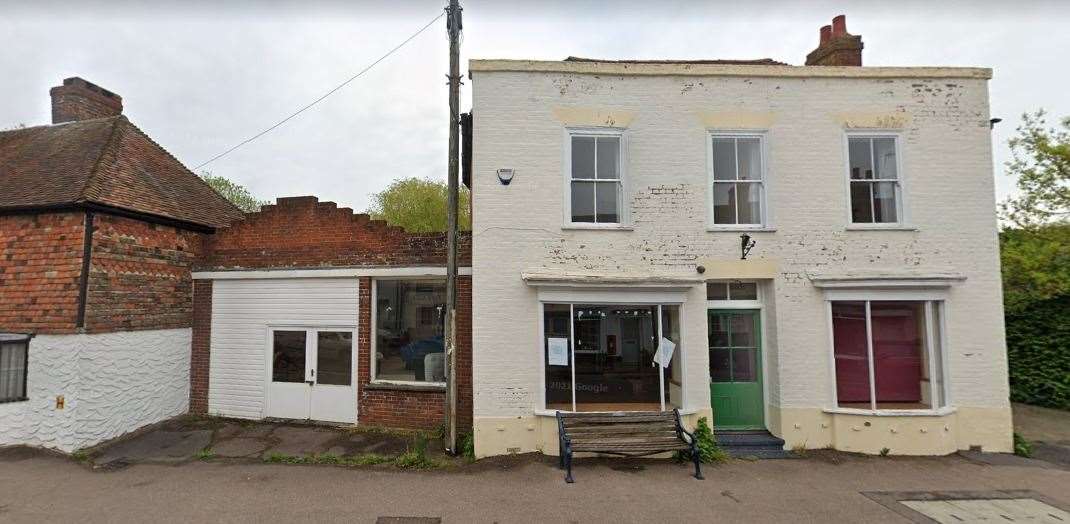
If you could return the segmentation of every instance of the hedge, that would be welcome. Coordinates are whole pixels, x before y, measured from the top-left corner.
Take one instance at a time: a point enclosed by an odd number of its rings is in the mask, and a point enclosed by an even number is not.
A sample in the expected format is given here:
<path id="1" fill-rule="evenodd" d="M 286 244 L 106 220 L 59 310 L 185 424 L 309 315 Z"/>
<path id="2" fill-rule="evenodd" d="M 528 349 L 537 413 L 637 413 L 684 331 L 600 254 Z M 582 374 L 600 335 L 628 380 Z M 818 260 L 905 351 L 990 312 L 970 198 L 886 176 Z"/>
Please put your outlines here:
<path id="1" fill-rule="evenodd" d="M 1070 295 L 1063 295 L 1051 299 L 1034 302 L 1006 315 L 1006 329 L 1011 391 L 1011 397 L 1013 401 L 1061 409 L 1070 409 Z"/>

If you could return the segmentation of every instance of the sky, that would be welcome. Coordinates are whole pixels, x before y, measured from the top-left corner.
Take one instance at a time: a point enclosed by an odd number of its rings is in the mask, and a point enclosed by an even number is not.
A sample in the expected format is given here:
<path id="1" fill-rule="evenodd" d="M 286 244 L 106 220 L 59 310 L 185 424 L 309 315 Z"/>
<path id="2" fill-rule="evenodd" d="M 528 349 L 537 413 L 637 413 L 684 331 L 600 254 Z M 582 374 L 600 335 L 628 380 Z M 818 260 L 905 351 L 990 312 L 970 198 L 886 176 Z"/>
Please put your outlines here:
<path id="1" fill-rule="evenodd" d="M 0 0 L 0 72 L 0 129 L 50 122 L 49 88 L 76 75 L 122 95 L 127 116 L 191 169 L 272 125 L 366 67 L 441 13 L 446 1 L 227 1 L 141 2 L 118 0 L 69 2 Z M 962 2 L 873 1 L 752 2 L 562 1 L 463 0 L 462 73 L 467 83 L 468 58 L 518 58 L 558 60 L 571 56 L 623 59 L 771 58 L 800 66 L 817 43 L 819 27 L 846 13 L 848 32 L 863 35 L 865 66 L 977 66 L 994 68 L 990 89 L 992 116 L 1003 118 L 993 134 L 997 199 L 1013 193 L 1014 181 L 1002 172 L 1011 138 L 1023 112 L 1044 108 L 1054 117 L 1070 116 L 1070 1 Z M 310 194 L 359 210 L 367 209 L 369 197 L 400 177 L 446 178 L 448 117 L 448 42 L 443 19 L 401 49 L 322 102 L 273 131 L 201 169 L 245 185 L 261 199 Z M 470 89 L 462 85 L 462 112 L 471 107 Z"/>

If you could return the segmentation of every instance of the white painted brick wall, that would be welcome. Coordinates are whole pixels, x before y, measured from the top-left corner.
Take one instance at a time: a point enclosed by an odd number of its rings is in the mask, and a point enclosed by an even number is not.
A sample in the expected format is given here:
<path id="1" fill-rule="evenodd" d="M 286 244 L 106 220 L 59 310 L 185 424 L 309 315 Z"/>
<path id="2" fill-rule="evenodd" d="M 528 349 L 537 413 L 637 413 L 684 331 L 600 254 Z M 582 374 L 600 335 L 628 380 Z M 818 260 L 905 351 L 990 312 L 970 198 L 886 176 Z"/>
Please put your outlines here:
<path id="1" fill-rule="evenodd" d="M 739 259 L 739 232 L 706 232 L 707 132 L 701 113 L 740 111 L 773 114 L 767 136 L 769 189 L 775 232 L 754 233 L 757 243 L 750 257 L 780 259 L 770 342 L 776 341 L 774 400 L 784 407 L 824 407 L 830 386 L 828 337 L 822 295 L 805 276 L 809 271 L 836 272 L 858 269 L 936 269 L 957 271 L 968 278 L 953 289 L 949 306 L 950 370 L 953 399 L 957 406 L 1003 407 L 1008 397 L 986 81 L 977 79 L 789 78 L 610 76 L 521 72 L 476 72 L 473 79 L 474 153 L 473 355 L 476 417 L 530 415 L 539 397 L 540 342 L 536 293 L 520 280 L 521 270 L 543 268 L 621 272 L 632 275 L 694 275 L 698 259 Z M 634 231 L 578 231 L 562 229 L 564 125 L 552 111 L 564 107 L 633 112 L 628 129 L 627 173 Z M 835 116 L 851 112 L 906 115 L 900 145 L 908 214 L 917 231 L 848 231 L 843 122 Z M 688 352 L 689 389 L 685 394 L 690 407 L 709 407 L 703 290 L 695 287 L 685 310 L 684 345 L 703 349 Z M 517 170 L 511 186 L 500 186 L 494 170 L 505 167 Z"/>

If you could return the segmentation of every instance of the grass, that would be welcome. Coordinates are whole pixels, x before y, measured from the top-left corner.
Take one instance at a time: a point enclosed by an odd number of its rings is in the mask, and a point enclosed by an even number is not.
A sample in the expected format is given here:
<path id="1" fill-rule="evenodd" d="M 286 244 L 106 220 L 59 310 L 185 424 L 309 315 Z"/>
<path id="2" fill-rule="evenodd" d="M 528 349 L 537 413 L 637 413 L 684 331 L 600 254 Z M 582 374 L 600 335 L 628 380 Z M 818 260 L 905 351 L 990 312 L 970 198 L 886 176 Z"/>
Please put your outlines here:
<path id="1" fill-rule="evenodd" d="M 474 433 L 468 433 L 464 435 L 462 442 L 462 456 L 466 461 L 470 463 L 475 461 L 474 444 Z"/>
<path id="2" fill-rule="evenodd" d="M 261 459 L 266 463 L 279 464 L 335 465 L 344 466 L 362 466 L 384 464 L 388 463 L 403 469 L 432 469 L 446 466 L 445 462 L 427 456 L 428 439 L 421 433 L 416 435 L 411 444 L 405 452 L 395 457 L 376 454 L 365 454 L 353 456 L 341 456 L 329 453 L 315 454 L 304 456 L 287 455 L 275 452 L 270 453 Z"/>
<path id="3" fill-rule="evenodd" d="M 198 451 L 194 454 L 194 458 L 198 460 L 210 460 L 216 457 L 216 455 L 214 451 L 207 447 Z"/>
<path id="4" fill-rule="evenodd" d="M 72 459 L 78 462 L 83 463 L 90 461 L 90 455 L 87 451 L 79 449 L 73 452 L 70 456 Z"/>
<path id="5" fill-rule="evenodd" d="M 1015 455 L 1028 458 L 1032 456 L 1033 450 L 1033 444 L 1027 440 L 1021 435 L 1016 432 L 1013 435 L 1013 446 Z"/>

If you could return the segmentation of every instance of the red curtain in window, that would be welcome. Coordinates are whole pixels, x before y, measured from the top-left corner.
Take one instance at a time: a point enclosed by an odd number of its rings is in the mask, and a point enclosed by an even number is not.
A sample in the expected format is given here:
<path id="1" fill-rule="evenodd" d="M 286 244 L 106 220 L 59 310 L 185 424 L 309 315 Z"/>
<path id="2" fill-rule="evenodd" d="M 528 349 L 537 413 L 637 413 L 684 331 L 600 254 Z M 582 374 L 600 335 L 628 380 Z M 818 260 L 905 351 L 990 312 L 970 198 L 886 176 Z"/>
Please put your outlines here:
<path id="1" fill-rule="evenodd" d="M 921 401 L 922 367 L 922 339 L 924 331 L 924 302 L 881 302 L 871 302 L 871 327 L 873 335 L 873 352 L 875 364 L 876 393 L 878 402 L 893 402 L 916 403 Z"/>
<path id="2" fill-rule="evenodd" d="M 834 349 L 836 374 L 837 396 L 839 403 L 868 403 L 870 399 L 868 348 L 866 336 L 865 302 L 834 302 L 832 306 Z"/>

